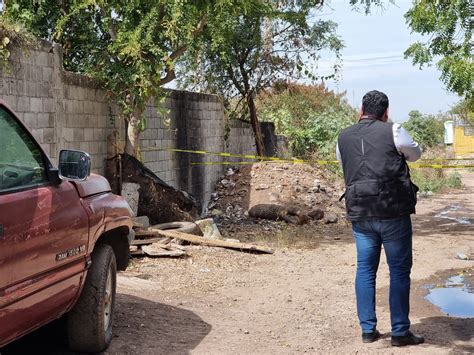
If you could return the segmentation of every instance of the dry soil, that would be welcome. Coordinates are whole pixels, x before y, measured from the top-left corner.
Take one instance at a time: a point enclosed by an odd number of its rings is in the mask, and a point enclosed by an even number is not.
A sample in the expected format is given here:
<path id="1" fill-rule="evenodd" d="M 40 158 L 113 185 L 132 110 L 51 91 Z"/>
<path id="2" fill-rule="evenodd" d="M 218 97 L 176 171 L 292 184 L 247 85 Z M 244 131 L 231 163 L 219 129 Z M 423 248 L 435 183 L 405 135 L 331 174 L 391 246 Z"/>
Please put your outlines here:
<path id="1" fill-rule="evenodd" d="M 386 263 L 382 261 L 377 280 L 379 329 L 384 335 L 382 339 L 372 344 L 362 344 L 356 315 L 354 290 L 355 250 L 349 227 L 340 226 L 335 239 L 329 227 L 320 231 L 326 235 L 314 235 L 313 248 L 277 247 L 274 255 L 257 255 L 222 249 L 202 247 L 189 247 L 190 258 L 182 259 L 141 259 L 133 261 L 131 268 L 119 276 L 115 337 L 107 354 L 288 354 L 299 353 L 334 354 L 376 353 L 389 354 L 414 353 L 438 354 L 474 352 L 474 318 L 456 318 L 445 315 L 423 298 L 427 292 L 426 285 L 463 271 L 468 274 L 474 272 L 474 262 L 456 259 L 456 252 L 474 253 L 474 224 L 462 224 L 451 218 L 466 217 L 474 223 L 474 172 L 463 172 L 465 188 L 420 200 L 417 213 L 414 217 L 414 264 L 412 276 L 411 318 L 413 331 L 425 335 L 426 343 L 417 347 L 394 348 L 390 346 L 390 320 L 387 295 L 388 271 Z M 17 350 L 33 343 L 37 352 L 62 353 L 64 349 L 56 338 L 32 336 L 15 344 Z M 448 210 L 447 214 L 439 216 L 440 212 Z"/>

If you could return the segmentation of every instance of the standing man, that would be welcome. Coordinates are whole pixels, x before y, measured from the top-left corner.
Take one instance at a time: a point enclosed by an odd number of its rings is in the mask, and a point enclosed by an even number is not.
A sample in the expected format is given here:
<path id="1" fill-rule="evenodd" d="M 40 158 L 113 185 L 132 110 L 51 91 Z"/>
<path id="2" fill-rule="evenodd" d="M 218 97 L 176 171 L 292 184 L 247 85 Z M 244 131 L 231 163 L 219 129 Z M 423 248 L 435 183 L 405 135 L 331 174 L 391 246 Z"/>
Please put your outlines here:
<path id="1" fill-rule="evenodd" d="M 355 284 L 358 316 L 362 330 L 362 339 L 365 344 L 379 339 L 381 335 L 376 328 L 377 322 L 375 304 L 376 275 L 379 263 L 382 244 L 384 248 L 390 272 L 390 286 L 391 342 L 392 346 L 417 345 L 423 343 L 425 338 L 411 334 L 409 314 L 410 274 L 412 263 L 412 228 L 410 214 L 415 213 L 417 187 L 411 183 L 407 161 L 417 161 L 421 155 L 420 147 L 399 124 L 387 122 L 389 102 L 388 98 L 384 93 L 377 91 L 369 91 L 363 98 L 360 119 L 358 123 L 343 130 L 339 135 L 337 149 L 337 157 L 343 168 L 346 190 L 344 194 L 348 219 L 352 222 L 352 227 L 357 249 L 357 270 Z"/>

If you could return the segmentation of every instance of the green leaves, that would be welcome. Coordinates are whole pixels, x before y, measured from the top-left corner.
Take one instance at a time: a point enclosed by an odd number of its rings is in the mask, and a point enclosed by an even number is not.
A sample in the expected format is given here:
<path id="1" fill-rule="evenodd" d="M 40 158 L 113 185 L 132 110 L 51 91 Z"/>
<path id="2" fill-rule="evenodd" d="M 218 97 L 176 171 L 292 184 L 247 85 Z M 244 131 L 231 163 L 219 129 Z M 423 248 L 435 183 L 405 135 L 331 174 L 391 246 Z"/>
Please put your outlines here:
<path id="1" fill-rule="evenodd" d="M 444 132 L 443 117 L 436 117 L 432 115 L 424 115 L 418 111 L 414 110 L 409 112 L 409 119 L 403 123 L 403 127 L 407 130 L 415 141 L 419 143 L 422 148 L 434 147 L 435 146 L 443 143 Z"/>
<path id="2" fill-rule="evenodd" d="M 0 19 L 0 69 L 5 69 L 9 70 L 8 63 L 11 54 L 11 50 L 13 46 L 17 46 L 24 49 L 27 49 L 31 47 L 34 47 L 36 43 L 34 37 L 18 24 L 9 20 L 8 18 L 2 16 Z"/>
<path id="3" fill-rule="evenodd" d="M 285 135 L 288 139 L 294 156 L 310 158 L 315 154 L 322 158 L 334 159 L 337 137 L 342 129 L 354 123 L 357 111 L 348 104 L 341 95 L 334 94 L 322 85 L 309 86 L 294 84 L 279 83 L 270 90 L 261 94 L 258 101 L 259 116 L 266 121 L 274 122 L 277 133 Z"/>
<path id="4" fill-rule="evenodd" d="M 436 61 L 441 73 L 441 79 L 449 90 L 468 99 L 473 96 L 474 66 L 472 52 L 472 5 L 470 0 L 417 0 L 413 2 L 413 6 L 405 15 L 407 23 L 413 31 L 427 36 L 427 41 L 415 43 L 409 47 L 405 53 L 405 57 L 411 57 L 414 63 L 421 67 Z"/>

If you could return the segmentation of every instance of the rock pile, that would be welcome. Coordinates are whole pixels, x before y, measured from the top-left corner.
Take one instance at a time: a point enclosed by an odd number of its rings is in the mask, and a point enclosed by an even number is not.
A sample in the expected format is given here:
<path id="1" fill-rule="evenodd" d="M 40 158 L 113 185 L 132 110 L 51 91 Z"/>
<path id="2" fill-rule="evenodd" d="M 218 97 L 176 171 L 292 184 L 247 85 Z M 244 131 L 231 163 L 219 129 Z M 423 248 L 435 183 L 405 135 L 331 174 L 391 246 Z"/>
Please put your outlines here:
<path id="1" fill-rule="evenodd" d="M 245 222 L 252 218 L 248 213 L 255 205 L 273 205 L 278 207 L 270 209 L 284 212 L 291 218 L 275 218 L 279 220 L 285 220 L 289 223 L 299 224 L 310 223 L 321 220 L 325 223 L 337 223 L 344 214 L 344 205 L 338 200 L 343 191 L 342 182 L 332 173 L 317 166 L 301 164 L 266 162 L 261 162 L 235 169 L 229 168 L 218 184 L 216 190 L 212 195 L 207 214 L 221 223 L 234 223 Z M 298 216 L 304 215 L 308 216 L 307 220 Z M 292 210 L 299 211 L 292 214 Z M 311 212 L 313 216 L 307 214 Z"/>

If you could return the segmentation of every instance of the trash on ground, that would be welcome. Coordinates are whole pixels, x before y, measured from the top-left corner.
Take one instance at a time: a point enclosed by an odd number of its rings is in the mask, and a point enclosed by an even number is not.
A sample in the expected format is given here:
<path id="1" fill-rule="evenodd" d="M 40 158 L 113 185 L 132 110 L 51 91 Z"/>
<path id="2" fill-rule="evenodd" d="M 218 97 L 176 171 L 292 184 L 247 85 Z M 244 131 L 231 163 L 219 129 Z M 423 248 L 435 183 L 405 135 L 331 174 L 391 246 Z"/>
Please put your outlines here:
<path id="1" fill-rule="evenodd" d="M 223 239 L 221 234 L 217 226 L 212 218 L 206 218 L 208 219 L 199 220 L 195 222 L 199 227 L 204 237 L 208 239 L 220 240 Z"/>

